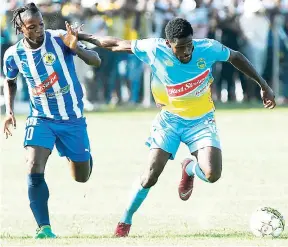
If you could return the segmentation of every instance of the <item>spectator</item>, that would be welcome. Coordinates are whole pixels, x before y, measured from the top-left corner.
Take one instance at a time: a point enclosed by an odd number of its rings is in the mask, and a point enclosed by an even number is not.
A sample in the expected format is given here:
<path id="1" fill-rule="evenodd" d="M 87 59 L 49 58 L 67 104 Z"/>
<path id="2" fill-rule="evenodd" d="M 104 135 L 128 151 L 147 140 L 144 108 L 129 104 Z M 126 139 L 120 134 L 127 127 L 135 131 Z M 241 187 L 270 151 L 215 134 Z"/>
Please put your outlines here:
<path id="1" fill-rule="evenodd" d="M 246 39 L 245 54 L 255 67 L 257 71 L 260 75 L 263 75 L 265 64 L 266 62 L 267 44 L 268 39 L 269 23 L 265 14 L 265 10 L 261 1 L 257 0 L 252 1 L 246 0 L 244 4 L 244 12 L 240 18 L 240 26 Z M 247 100 L 260 99 L 260 95 L 257 86 L 253 83 L 247 83 L 248 88 L 247 93 Z"/>
<path id="2" fill-rule="evenodd" d="M 238 19 L 236 15 L 235 9 L 233 5 L 228 6 L 230 7 L 225 7 L 224 12 L 222 18 L 219 18 L 218 23 L 218 28 L 222 31 L 221 42 L 226 46 L 234 50 L 239 50 L 240 46 L 239 45 L 239 40 L 242 35 L 239 24 Z M 229 63 L 223 63 L 220 78 L 217 84 L 218 84 L 216 88 L 217 92 L 217 98 L 220 99 L 221 97 L 222 86 L 224 81 L 227 83 L 228 101 L 236 101 L 235 90 L 235 73 L 236 71 L 233 66 Z"/>

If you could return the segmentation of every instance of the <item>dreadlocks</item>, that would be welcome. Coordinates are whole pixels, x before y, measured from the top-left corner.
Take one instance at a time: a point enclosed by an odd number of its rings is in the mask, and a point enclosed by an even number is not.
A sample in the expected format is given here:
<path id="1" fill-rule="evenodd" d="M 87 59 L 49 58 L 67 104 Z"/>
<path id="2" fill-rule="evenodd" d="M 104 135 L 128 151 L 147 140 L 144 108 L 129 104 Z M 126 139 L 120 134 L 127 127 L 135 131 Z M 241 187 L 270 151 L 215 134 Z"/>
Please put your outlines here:
<path id="1" fill-rule="evenodd" d="M 13 17 L 11 22 L 13 22 L 13 25 L 16 30 L 16 34 L 18 34 L 20 31 L 22 25 L 24 24 L 21 18 L 21 14 L 27 11 L 28 12 L 31 14 L 34 14 L 40 11 L 34 3 L 30 3 L 28 4 L 18 8 L 13 11 Z"/>

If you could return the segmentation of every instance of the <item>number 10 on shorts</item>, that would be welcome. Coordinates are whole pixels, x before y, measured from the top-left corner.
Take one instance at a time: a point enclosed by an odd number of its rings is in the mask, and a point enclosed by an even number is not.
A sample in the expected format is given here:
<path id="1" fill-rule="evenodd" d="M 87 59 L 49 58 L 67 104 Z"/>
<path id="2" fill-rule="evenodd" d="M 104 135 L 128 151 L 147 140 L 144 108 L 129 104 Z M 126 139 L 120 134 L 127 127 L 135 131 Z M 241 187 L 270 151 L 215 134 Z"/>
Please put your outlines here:
<path id="1" fill-rule="evenodd" d="M 34 127 L 28 127 L 26 130 L 26 138 L 24 139 L 28 140 L 32 140 L 34 131 Z"/>
<path id="2" fill-rule="evenodd" d="M 36 126 L 37 122 L 37 118 L 33 117 L 31 117 L 27 119 L 26 124 L 26 138 L 24 139 L 28 140 L 32 140 L 34 131 L 34 126 Z"/>

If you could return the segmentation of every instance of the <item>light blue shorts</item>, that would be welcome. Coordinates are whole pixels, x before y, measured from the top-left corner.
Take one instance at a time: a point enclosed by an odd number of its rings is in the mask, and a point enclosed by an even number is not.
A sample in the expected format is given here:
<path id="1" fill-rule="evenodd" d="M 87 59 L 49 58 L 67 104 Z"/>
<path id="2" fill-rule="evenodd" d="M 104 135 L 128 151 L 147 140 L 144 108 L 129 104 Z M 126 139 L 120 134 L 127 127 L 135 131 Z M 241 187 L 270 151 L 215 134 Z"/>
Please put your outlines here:
<path id="1" fill-rule="evenodd" d="M 170 159 L 174 159 L 178 149 L 181 142 L 185 143 L 188 147 L 191 153 L 192 153 L 202 148 L 210 146 L 215 147 L 221 149 L 221 147 L 217 129 L 214 117 L 214 112 L 211 112 L 198 119 L 194 120 L 187 120 L 180 117 L 169 112 L 165 111 L 161 111 L 156 117 L 153 122 L 151 130 L 151 134 L 146 144 L 151 149 L 159 148 L 171 154 Z"/>
<path id="2" fill-rule="evenodd" d="M 56 120 L 38 117 L 28 117 L 26 123 L 26 130 L 24 142 L 24 146 L 38 146 L 43 147 L 48 149 L 52 152 L 55 144 L 57 149 L 60 156 L 66 156 L 71 160 L 77 162 L 81 162 L 86 161 L 90 159 L 90 145 L 87 131 L 86 118 L 80 118 L 72 120 Z"/>

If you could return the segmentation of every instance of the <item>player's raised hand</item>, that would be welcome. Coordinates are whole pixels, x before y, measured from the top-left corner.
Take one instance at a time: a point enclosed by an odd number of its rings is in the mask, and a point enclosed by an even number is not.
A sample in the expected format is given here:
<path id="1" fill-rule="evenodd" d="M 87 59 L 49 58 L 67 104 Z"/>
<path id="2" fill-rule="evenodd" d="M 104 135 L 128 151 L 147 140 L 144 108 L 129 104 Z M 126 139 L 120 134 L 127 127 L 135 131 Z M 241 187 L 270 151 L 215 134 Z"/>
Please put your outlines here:
<path id="1" fill-rule="evenodd" d="M 12 114 L 10 114 L 6 116 L 4 120 L 4 127 L 3 125 L 4 134 L 6 135 L 6 139 L 10 136 L 12 136 L 12 133 L 10 129 L 11 124 L 15 130 L 16 128 L 16 120 L 14 115 Z"/>
<path id="2" fill-rule="evenodd" d="M 77 22 L 76 22 L 72 25 L 71 26 L 71 27 L 74 32 L 77 31 L 78 33 L 82 31 L 83 31 L 84 27 L 84 24 L 81 24 L 81 25 Z"/>
<path id="3" fill-rule="evenodd" d="M 261 96 L 263 103 L 264 107 L 267 108 L 272 109 L 276 106 L 275 97 L 273 90 L 268 86 L 266 87 L 268 88 L 263 89 L 262 87 L 261 92 Z"/>
<path id="4" fill-rule="evenodd" d="M 60 33 L 60 38 L 61 38 L 64 44 L 72 50 L 75 50 L 77 48 L 78 36 L 78 30 L 71 27 L 69 23 L 66 21 L 65 23 L 67 32 L 64 36 L 61 34 Z"/>

